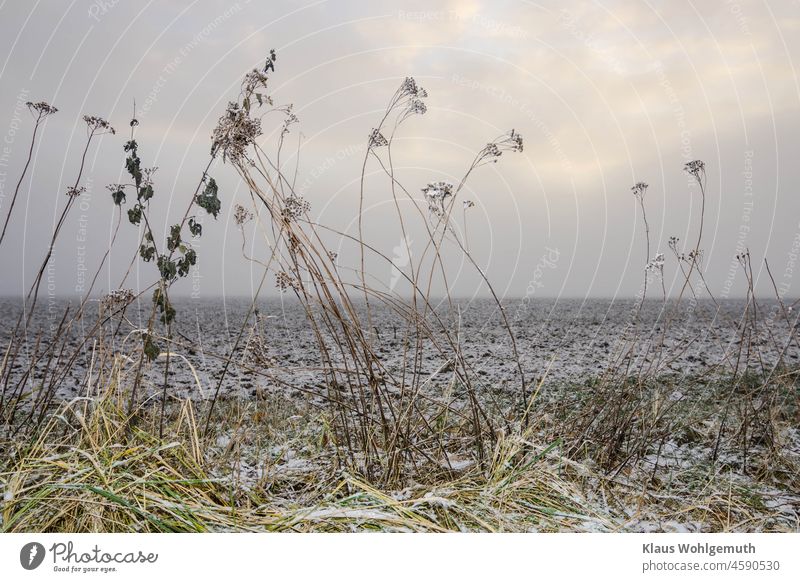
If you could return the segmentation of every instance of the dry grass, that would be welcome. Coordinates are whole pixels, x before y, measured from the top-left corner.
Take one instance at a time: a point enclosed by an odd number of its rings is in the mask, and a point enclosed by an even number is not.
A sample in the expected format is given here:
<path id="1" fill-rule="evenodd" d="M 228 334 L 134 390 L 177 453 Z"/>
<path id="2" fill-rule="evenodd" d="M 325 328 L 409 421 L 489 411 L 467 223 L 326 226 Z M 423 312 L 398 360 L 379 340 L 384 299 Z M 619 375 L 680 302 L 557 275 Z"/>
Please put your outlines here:
<path id="1" fill-rule="evenodd" d="M 467 449 L 450 457 L 451 466 L 425 466 L 401 488 L 380 488 L 341 467 L 326 438 L 325 415 L 308 414 L 298 421 L 297 406 L 272 399 L 264 403 L 221 401 L 210 437 L 201 439 L 194 402 L 172 402 L 164 437 L 159 439 L 160 408 L 140 409 L 133 429 L 124 407 L 128 396 L 111 388 L 99 399 L 74 401 L 59 408 L 32 443 L 17 447 L 6 441 L 0 475 L 4 496 L 1 510 L 3 531 L 115 532 L 234 531 L 638 531 L 696 529 L 706 531 L 792 531 L 797 529 L 797 482 L 780 478 L 780 464 L 751 484 L 735 478 L 731 467 L 712 469 L 706 458 L 687 466 L 662 455 L 664 468 L 652 474 L 645 462 L 611 477 L 588 458 L 584 463 L 566 457 L 561 439 L 542 445 L 547 417 L 538 417 L 525 432 L 500 436 L 487 471 L 481 471 Z M 783 469 L 797 470 L 797 456 L 784 460 Z"/>
<path id="2" fill-rule="evenodd" d="M 256 482 L 244 487 L 229 466 L 235 445 L 229 441 L 222 447 L 206 446 L 199 440 L 193 406 L 190 402 L 175 404 L 167 438 L 160 441 L 156 411 L 143 411 L 138 427 L 131 430 L 120 398 L 111 393 L 96 401 L 77 400 L 65 406 L 51 418 L 37 439 L 30 445 L 8 451 L 0 473 L 5 495 L 2 507 L 2 531 L 338 531 L 361 530 L 420 531 L 515 531 L 535 529 L 553 530 L 590 521 L 609 528 L 613 523 L 608 517 L 596 514 L 582 498 L 575 485 L 550 472 L 542 462 L 544 456 L 538 455 L 515 467 L 510 460 L 520 454 L 522 443 L 509 438 L 497 451 L 488 477 L 480 476 L 473 468 L 460 475 L 441 466 L 433 482 L 412 484 L 398 492 L 381 491 L 355 476 L 324 463 L 323 454 L 310 458 L 309 470 L 291 473 L 277 463 Z"/>

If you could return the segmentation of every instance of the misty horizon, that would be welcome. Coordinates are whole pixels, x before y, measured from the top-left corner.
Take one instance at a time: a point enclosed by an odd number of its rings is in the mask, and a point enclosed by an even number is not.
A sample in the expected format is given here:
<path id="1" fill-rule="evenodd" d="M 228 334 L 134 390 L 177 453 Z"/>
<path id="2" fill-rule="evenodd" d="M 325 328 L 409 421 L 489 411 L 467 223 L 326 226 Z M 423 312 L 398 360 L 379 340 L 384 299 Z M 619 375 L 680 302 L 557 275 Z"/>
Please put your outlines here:
<path id="1" fill-rule="evenodd" d="M 393 149 L 398 174 L 416 202 L 423 203 L 422 188 L 436 180 L 456 182 L 481 146 L 513 127 L 525 137 L 525 151 L 474 172 L 462 195 L 476 205 L 457 224 L 469 230 L 471 252 L 499 296 L 523 297 L 532 284 L 542 297 L 634 297 L 641 292 L 644 268 L 659 252 L 665 255 L 664 275 L 667 295 L 678 296 L 683 278 L 667 241 L 675 235 L 686 253 L 695 245 L 701 198 L 684 165 L 695 158 L 706 162 L 707 182 L 703 268 L 710 290 L 721 297 L 746 297 L 747 283 L 735 255 L 750 250 L 757 294 L 773 294 L 764 259 L 768 260 L 781 295 L 798 294 L 792 277 L 800 243 L 800 200 L 790 192 L 800 176 L 795 160 L 800 89 L 791 74 L 798 19 L 796 7 L 776 4 L 774 19 L 754 19 L 755 4 L 700 6 L 690 13 L 682 2 L 651 8 L 622 3 L 609 8 L 584 4 L 499 5 L 451 2 L 395 8 L 391 3 L 275 4 L 268 10 L 252 2 L 216 2 L 187 6 L 170 2 L 156 7 L 95 3 L 80 10 L 45 3 L 29 13 L 26 4 L 3 4 L 2 30 L 7 57 L 0 68 L 3 85 L 0 106 L 6 115 L 0 171 L 0 208 L 4 214 L 23 165 L 33 123 L 23 102 L 45 100 L 60 110 L 45 122 L 10 225 L 1 264 L 0 295 L 27 294 L 77 168 L 84 114 L 106 117 L 118 133 L 100 137 L 90 153 L 80 201 L 55 249 L 48 275 L 57 295 L 84 294 L 120 217 L 105 186 L 125 179 L 123 148 L 134 108 L 143 165 L 155 167 L 153 212 L 161 244 L 191 196 L 210 149 L 212 131 L 244 74 L 262 65 L 271 48 L 278 50 L 271 81 L 276 103 L 292 103 L 299 121 L 288 134 L 283 167 L 297 175 L 295 187 L 310 205 L 310 217 L 325 225 L 355 235 L 359 171 L 370 132 L 397 86 L 409 75 L 428 91 L 427 113 L 403 124 Z M 252 295 L 260 280 L 260 269 L 242 257 L 240 232 L 233 220 L 235 205 L 249 203 L 245 187 L 230 169 L 218 161 L 210 170 L 220 185 L 221 211 L 217 218 L 205 217 L 203 239 L 196 242 L 202 295 Z M 405 243 L 393 219 L 390 191 L 371 167 L 366 175 L 365 239 L 390 257 Z M 136 243 L 137 230 L 123 227 L 94 288 L 99 295 L 119 288 L 132 256 L 119 250 Z M 461 297 L 490 295 L 481 277 L 464 262 L 450 265 L 450 292 Z M 650 184 L 646 198 L 652 250 L 647 257 L 643 222 L 630 187 L 641 180 Z M 139 260 L 123 286 L 139 290 L 152 283 L 153 271 Z M 356 249 L 333 236 L 329 241 L 347 269 L 358 266 Z M 393 270 L 368 259 L 369 276 L 389 287 Z M 257 236 L 248 233 L 245 248 L 250 257 L 265 256 Z M 192 295 L 192 278 L 175 283 L 173 294 Z M 265 141 L 274 140 L 280 128 L 265 126 Z M 279 294 L 271 280 L 261 294 Z M 409 239 L 424 240 L 420 230 Z"/>

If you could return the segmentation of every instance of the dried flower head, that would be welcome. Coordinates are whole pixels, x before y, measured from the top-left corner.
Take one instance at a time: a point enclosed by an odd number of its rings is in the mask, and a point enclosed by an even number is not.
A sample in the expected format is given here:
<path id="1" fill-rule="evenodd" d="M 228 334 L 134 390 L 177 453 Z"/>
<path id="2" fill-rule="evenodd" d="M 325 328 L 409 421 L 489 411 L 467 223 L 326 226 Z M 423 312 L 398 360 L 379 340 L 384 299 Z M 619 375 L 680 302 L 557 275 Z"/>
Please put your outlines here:
<path id="1" fill-rule="evenodd" d="M 424 102 L 420 99 L 415 98 L 411 100 L 408 110 L 408 114 L 419 115 L 424 115 L 427 111 L 427 107 Z"/>
<path id="2" fill-rule="evenodd" d="M 99 133 L 108 133 L 115 134 L 115 130 L 109 123 L 109 122 L 100 117 L 84 115 L 83 119 L 87 126 L 90 134 Z"/>
<path id="3" fill-rule="evenodd" d="M 283 292 L 289 289 L 298 290 L 299 288 L 299 284 L 297 280 L 293 277 L 284 271 L 279 271 L 276 276 L 276 285 L 279 290 Z"/>
<path id="4" fill-rule="evenodd" d="M 427 97 L 427 92 L 422 88 L 418 86 L 415 80 L 411 77 L 406 77 L 401 85 L 400 92 L 401 96 L 405 96 L 415 98 L 423 98 Z"/>
<path id="5" fill-rule="evenodd" d="M 282 135 L 288 134 L 290 130 L 289 127 L 295 123 L 299 123 L 299 119 L 293 112 L 293 106 L 294 105 L 290 104 L 280 109 L 285 112 L 285 116 L 282 129 Z"/>
<path id="6" fill-rule="evenodd" d="M 663 272 L 665 261 L 664 255 L 662 253 L 658 253 L 655 257 L 648 262 L 645 268 L 646 271 L 656 273 L 663 276 Z"/>
<path id="7" fill-rule="evenodd" d="M 248 147 L 254 144 L 256 139 L 262 134 L 261 121 L 257 118 L 252 118 L 247 110 L 241 107 L 238 103 L 230 102 L 224 115 L 220 117 L 217 125 L 212 134 L 212 155 L 216 155 L 221 150 L 224 162 L 229 160 L 233 163 L 240 163 L 247 158 L 246 152 Z"/>
<path id="8" fill-rule="evenodd" d="M 475 206 L 474 202 L 470 200 L 464 200 L 463 202 L 463 206 L 465 210 L 469 208 L 471 208 Z"/>
<path id="9" fill-rule="evenodd" d="M 686 259 L 685 255 L 679 250 L 679 245 L 680 239 L 674 236 L 670 236 L 668 243 L 668 246 L 670 249 L 680 261 L 685 261 Z"/>
<path id="10" fill-rule="evenodd" d="M 382 134 L 379 129 L 373 129 L 370 134 L 369 141 L 369 147 L 372 148 L 379 147 L 388 146 L 388 141 Z"/>
<path id="11" fill-rule="evenodd" d="M 643 199 L 649 184 L 642 182 L 637 182 L 631 189 L 635 197 L 639 199 Z"/>
<path id="12" fill-rule="evenodd" d="M 480 157 L 481 160 L 496 162 L 498 158 L 503 154 L 498 144 L 494 143 L 488 143 L 482 151 Z"/>
<path id="13" fill-rule="evenodd" d="M 84 186 L 78 187 L 71 186 L 67 188 L 66 193 L 68 197 L 73 198 L 79 196 L 87 190 Z"/>
<path id="14" fill-rule="evenodd" d="M 258 332 L 258 325 L 255 325 L 252 334 L 245 348 L 246 353 L 248 353 L 256 364 L 262 368 L 273 368 L 278 362 L 270 355 L 268 345 L 266 339 Z"/>
<path id="15" fill-rule="evenodd" d="M 399 118 L 400 123 L 411 115 L 421 115 L 427 113 L 427 107 L 422 100 L 428 97 L 427 91 L 420 87 L 412 77 L 407 77 L 403 82 L 398 92 L 399 100 L 404 106 Z"/>
<path id="16" fill-rule="evenodd" d="M 310 204 L 300 196 L 293 195 L 286 198 L 282 212 L 283 217 L 287 220 L 295 220 L 301 217 L 302 215 L 310 210 Z"/>
<path id="17" fill-rule="evenodd" d="M 495 163 L 504 151 L 519 152 L 523 152 L 523 137 L 513 129 L 495 141 L 487 144 L 479 153 L 478 158 L 478 164 L 485 163 Z"/>
<path id="18" fill-rule="evenodd" d="M 687 257 L 688 261 L 692 262 L 701 263 L 703 258 L 704 252 L 702 249 L 696 249 L 690 251 Z"/>
<path id="19" fill-rule="evenodd" d="M 158 168 L 157 166 L 147 168 L 143 168 L 142 172 L 143 176 L 141 186 L 153 186 L 153 175 L 157 172 Z"/>
<path id="20" fill-rule="evenodd" d="M 234 214 L 234 221 L 239 227 L 253 219 L 254 217 L 253 213 L 248 210 L 241 205 L 236 204 Z"/>
<path id="21" fill-rule="evenodd" d="M 700 181 L 702 176 L 705 174 L 705 165 L 703 161 L 699 160 L 689 161 L 684 167 L 684 170 L 695 177 L 696 180 Z"/>
<path id="22" fill-rule="evenodd" d="M 104 296 L 101 302 L 102 306 L 111 309 L 118 309 L 126 306 L 135 300 L 135 295 L 133 291 L 129 289 L 118 289 L 110 292 Z"/>
<path id="23" fill-rule="evenodd" d="M 242 83 L 242 90 L 245 95 L 251 94 L 257 89 L 262 88 L 266 89 L 267 85 L 268 77 L 265 72 L 254 69 L 246 74 Z"/>
<path id="24" fill-rule="evenodd" d="M 523 152 L 523 139 L 521 135 L 513 129 L 509 132 L 507 140 L 509 143 L 510 151 L 515 152 Z"/>
<path id="25" fill-rule="evenodd" d="M 336 261 L 338 257 L 338 253 L 334 251 L 331 250 L 327 252 L 329 259 L 333 262 L 335 262 Z"/>
<path id="26" fill-rule="evenodd" d="M 43 101 L 33 103 L 35 102 L 27 102 L 26 104 L 30 111 L 34 114 L 40 119 L 56 113 L 58 109 L 54 107 Z"/>
<path id="27" fill-rule="evenodd" d="M 429 183 L 422 191 L 428 204 L 430 213 L 440 218 L 444 216 L 446 212 L 446 203 L 447 199 L 453 196 L 453 184 L 442 181 Z"/>

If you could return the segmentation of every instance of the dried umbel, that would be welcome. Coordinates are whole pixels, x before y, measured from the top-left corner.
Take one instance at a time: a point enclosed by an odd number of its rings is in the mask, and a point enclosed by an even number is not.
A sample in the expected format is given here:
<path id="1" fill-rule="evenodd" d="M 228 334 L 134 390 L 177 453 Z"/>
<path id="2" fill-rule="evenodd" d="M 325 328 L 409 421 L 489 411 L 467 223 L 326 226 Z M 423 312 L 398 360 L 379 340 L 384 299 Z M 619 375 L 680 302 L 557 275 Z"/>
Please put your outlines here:
<path id="1" fill-rule="evenodd" d="M 79 196 L 87 190 L 84 186 L 78 187 L 71 186 L 67 188 L 67 197 L 74 198 Z"/>
<path id="2" fill-rule="evenodd" d="M 703 258 L 704 252 L 702 249 L 697 249 L 691 250 L 687 255 L 679 250 L 679 245 L 680 239 L 673 236 L 669 238 L 668 245 L 671 250 L 679 261 L 690 263 L 701 263 Z"/>
<path id="3" fill-rule="evenodd" d="M 270 354 L 268 344 L 258 330 L 258 326 L 255 326 L 251 336 L 245 348 L 245 352 L 250 356 L 255 364 L 261 368 L 266 369 L 273 368 L 276 364 L 276 360 Z"/>
<path id="4" fill-rule="evenodd" d="M 484 149 L 484 156 L 487 158 L 496 158 L 501 157 L 502 153 L 500 149 L 496 143 L 489 143 Z"/>
<path id="5" fill-rule="evenodd" d="M 659 253 L 648 262 L 645 268 L 647 272 L 655 273 L 663 277 L 663 272 L 665 261 L 663 253 Z"/>
<path id="6" fill-rule="evenodd" d="M 517 152 L 523 152 L 523 137 L 513 129 L 511 131 L 497 140 L 486 145 L 479 153 L 477 163 L 495 163 L 504 151 Z"/>
<path id="7" fill-rule="evenodd" d="M 283 217 L 287 220 L 295 220 L 299 218 L 304 214 L 310 210 L 310 204 L 300 196 L 293 195 L 286 198 L 282 212 Z"/>
<path id="8" fill-rule="evenodd" d="M 298 290 L 300 287 L 298 281 L 294 277 L 283 271 L 279 271 L 276 276 L 276 287 L 282 292 L 289 290 L 287 289 Z"/>
<path id="9" fill-rule="evenodd" d="M 669 248 L 680 261 L 685 261 L 686 257 L 684 253 L 679 250 L 679 245 L 680 239 L 672 235 L 669 239 L 668 244 Z"/>
<path id="10" fill-rule="evenodd" d="M 281 131 L 282 135 L 287 135 L 290 131 L 290 126 L 294 124 L 299 123 L 299 118 L 293 112 L 293 106 L 294 105 L 290 104 L 286 106 L 279 109 L 285 115 Z"/>
<path id="11" fill-rule="evenodd" d="M 512 129 L 509 133 L 504 141 L 510 151 L 515 152 L 523 152 L 523 139 L 521 135 L 516 130 Z"/>
<path id="12" fill-rule="evenodd" d="M 423 101 L 428 95 L 426 90 L 417 85 L 416 81 L 411 77 L 406 77 L 398 91 L 398 102 L 403 108 L 398 121 L 400 122 L 413 115 L 424 115 L 427 111 L 427 107 Z"/>
<path id="13" fill-rule="evenodd" d="M 58 112 L 58 109 L 54 107 L 43 101 L 38 102 L 27 102 L 26 104 L 30 111 L 39 118 L 43 118 Z"/>
<path id="14" fill-rule="evenodd" d="M 246 163 L 252 166 L 253 160 L 247 156 L 247 150 L 262 134 L 261 119 L 251 115 L 251 110 L 257 102 L 257 106 L 273 105 L 272 97 L 260 90 L 266 90 L 268 83 L 267 71 L 274 71 L 275 51 L 271 50 L 263 70 L 253 70 L 246 74 L 241 85 L 241 95 L 239 101 L 229 103 L 224 115 L 219 118 L 217 125 L 212 134 L 212 157 L 222 152 L 223 160 L 236 164 Z M 283 109 L 286 115 L 282 135 L 288 132 L 288 126 L 298 121 L 290 106 Z"/>
<path id="15" fill-rule="evenodd" d="M 646 193 L 647 187 L 648 189 L 648 184 L 641 182 L 637 182 L 631 189 L 635 197 L 639 199 L 643 199 Z"/>
<path id="16" fill-rule="evenodd" d="M 108 133 L 115 134 L 115 131 L 108 121 L 100 117 L 84 115 L 83 119 L 86 124 L 90 134 L 101 133 Z"/>
<path id="17" fill-rule="evenodd" d="M 155 167 L 143 168 L 142 171 L 143 175 L 142 180 L 142 186 L 153 186 L 153 176 L 158 169 L 156 165 Z"/>
<path id="18" fill-rule="evenodd" d="M 129 289 L 118 289 L 112 291 L 103 297 L 101 303 L 103 307 L 114 310 L 125 307 L 135 300 L 135 295 L 133 291 Z"/>
<path id="19" fill-rule="evenodd" d="M 471 208 L 475 206 L 474 202 L 470 200 L 464 200 L 463 202 L 463 206 L 465 210 Z"/>
<path id="20" fill-rule="evenodd" d="M 418 99 L 422 99 L 428 97 L 427 91 L 423 88 L 417 85 L 416 81 L 411 77 L 406 77 L 403 82 L 400 89 L 400 95 L 406 97 L 410 97 Z"/>
<path id="21" fill-rule="evenodd" d="M 684 169 L 685 171 L 695 177 L 695 178 L 699 183 L 705 174 L 705 165 L 703 161 L 699 160 L 695 160 L 685 164 Z"/>
<path id="22" fill-rule="evenodd" d="M 687 257 L 688 261 L 691 262 L 702 263 L 704 252 L 702 249 L 697 249 L 690 251 Z"/>
<path id="23" fill-rule="evenodd" d="M 410 103 L 408 110 L 409 114 L 417 115 L 421 115 L 427 113 L 427 107 L 423 101 L 419 99 L 413 99 Z"/>
<path id="24" fill-rule="evenodd" d="M 264 72 L 254 69 L 245 76 L 242 83 L 242 89 L 245 94 L 249 94 L 253 93 L 258 89 L 267 87 L 268 76 Z M 262 96 L 262 99 L 270 103 L 272 102 L 268 96 Z"/>
<path id="25" fill-rule="evenodd" d="M 372 148 L 387 146 L 388 144 L 387 140 L 378 129 L 373 129 L 370 135 L 369 140 L 369 147 Z"/>
<path id="26" fill-rule="evenodd" d="M 230 102 L 225 113 L 219 120 L 217 125 L 212 134 L 212 156 L 221 151 L 223 156 L 223 161 L 229 161 L 235 164 L 247 160 L 247 150 L 250 146 L 255 144 L 256 139 L 262 134 L 261 120 L 250 116 L 249 111 L 235 102 Z"/>
<path id="27" fill-rule="evenodd" d="M 254 218 L 254 214 L 242 206 L 237 204 L 234 211 L 234 220 L 237 225 L 241 226 Z"/>
<path id="28" fill-rule="evenodd" d="M 428 204 L 429 212 L 437 217 L 442 218 L 446 212 L 446 203 L 449 198 L 453 196 L 453 184 L 442 181 L 429 183 L 422 191 Z"/>

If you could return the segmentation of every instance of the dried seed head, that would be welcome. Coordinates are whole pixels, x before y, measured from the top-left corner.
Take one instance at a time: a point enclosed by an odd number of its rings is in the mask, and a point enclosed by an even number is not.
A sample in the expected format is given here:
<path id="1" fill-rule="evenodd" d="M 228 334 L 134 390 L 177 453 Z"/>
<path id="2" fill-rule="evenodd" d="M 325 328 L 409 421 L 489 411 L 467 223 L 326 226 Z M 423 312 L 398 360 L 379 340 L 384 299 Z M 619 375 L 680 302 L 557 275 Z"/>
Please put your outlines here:
<path id="1" fill-rule="evenodd" d="M 284 206 L 281 212 L 283 216 L 286 220 L 295 220 L 299 218 L 304 214 L 310 210 L 310 204 L 300 196 L 293 195 L 285 198 Z"/>
<path id="2" fill-rule="evenodd" d="M 234 216 L 234 221 L 239 227 L 253 219 L 254 215 L 248 210 L 242 206 L 237 204 L 235 207 Z"/>
<path id="3" fill-rule="evenodd" d="M 264 72 L 254 69 L 246 74 L 243 80 L 242 85 L 243 93 L 248 94 L 259 88 L 266 88 L 267 86 L 268 77 Z"/>
<path id="4" fill-rule="evenodd" d="M 107 308 L 116 309 L 126 306 L 135 300 L 135 295 L 133 291 L 129 289 L 118 289 L 112 291 L 103 297 L 101 302 L 102 306 Z"/>
<path id="5" fill-rule="evenodd" d="M 419 99 L 414 98 L 410 103 L 408 111 L 409 114 L 416 114 L 421 115 L 427 113 L 427 107 L 424 102 Z"/>
<path id="6" fill-rule="evenodd" d="M 276 276 L 276 285 L 279 290 L 283 292 L 289 289 L 298 290 L 299 288 L 299 284 L 297 280 L 293 277 L 284 271 L 279 271 Z"/>
<path id="7" fill-rule="evenodd" d="M 400 92 L 401 96 L 423 99 L 428 96 L 427 92 L 422 87 L 418 86 L 415 80 L 411 77 L 406 77 L 401 86 Z"/>
<path id="8" fill-rule="evenodd" d="M 387 140 L 378 129 L 373 129 L 370 135 L 369 140 L 369 147 L 372 148 L 379 147 L 388 146 L 388 142 Z"/>
<path id="9" fill-rule="evenodd" d="M 26 104 L 30 111 L 39 117 L 43 118 L 55 113 L 59 110 L 54 107 L 43 101 L 33 103 L 35 102 L 27 102 Z"/>
<path id="10" fill-rule="evenodd" d="M 404 107 L 399 117 L 400 122 L 412 115 L 421 115 L 427 113 L 427 107 L 422 100 L 428 97 L 427 91 L 417 85 L 416 81 L 412 77 L 407 77 L 403 82 L 399 91 L 399 99 L 402 103 Z"/>
<path id="11" fill-rule="evenodd" d="M 237 103 L 230 102 L 224 115 L 220 117 L 217 125 L 212 134 L 212 154 L 222 151 L 224 161 L 230 161 L 235 164 L 247 159 L 246 151 L 248 147 L 254 144 L 256 140 L 262 133 L 261 123 L 260 119 L 250 117 L 249 113 Z"/>
<path id="12" fill-rule="evenodd" d="M 696 180 L 700 181 L 702 176 L 705 172 L 705 165 L 703 161 L 699 160 L 689 161 L 684 167 L 684 170 L 695 177 Z"/>
<path id="13" fill-rule="evenodd" d="M 688 261 L 692 262 L 701 263 L 703 258 L 704 252 L 702 249 L 698 249 L 690 251 L 687 257 Z"/>
<path id="14" fill-rule="evenodd" d="M 275 366 L 277 362 L 270 354 L 268 345 L 266 339 L 262 336 L 258 330 L 258 325 L 254 326 L 252 335 L 245 348 L 245 350 L 252 358 L 256 364 L 263 368 L 271 368 Z"/>
<path id="15" fill-rule="evenodd" d="M 422 191 L 428 204 L 430 213 L 440 218 L 444 216 L 446 211 L 446 203 L 447 199 L 453 196 L 453 184 L 442 181 L 429 183 Z"/>
<path id="16" fill-rule="evenodd" d="M 83 119 L 89 130 L 90 134 L 95 132 L 115 134 L 115 131 L 108 121 L 100 117 L 84 115 Z"/>
<path id="17" fill-rule="evenodd" d="M 654 258 L 649 261 L 645 268 L 646 271 L 655 273 L 663 275 L 663 272 L 665 261 L 664 255 L 662 253 L 658 253 Z"/>
<path id="18" fill-rule="evenodd" d="M 497 141 L 489 143 L 479 152 L 478 163 L 495 163 L 504 151 L 519 152 L 523 152 L 523 138 L 516 130 L 512 129 L 506 134 L 500 137 Z"/>
<path id="19" fill-rule="evenodd" d="M 521 135 L 513 129 L 509 133 L 508 138 L 509 143 L 510 141 L 510 150 L 514 152 L 523 152 L 523 139 Z"/>
<path id="20" fill-rule="evenodd" d="M 643 199 L 649 184 L 642 182 L 637 182 L 631 189 L 633 194 L 636 198 Z"/>
<path id="21" fill-rule="evenodd" d="M 482 159 L 489 160 L 494 162 L 503 154 L 499 146 L 495 143 L 490 143 L 486 145 L 483 151 Z"/>

